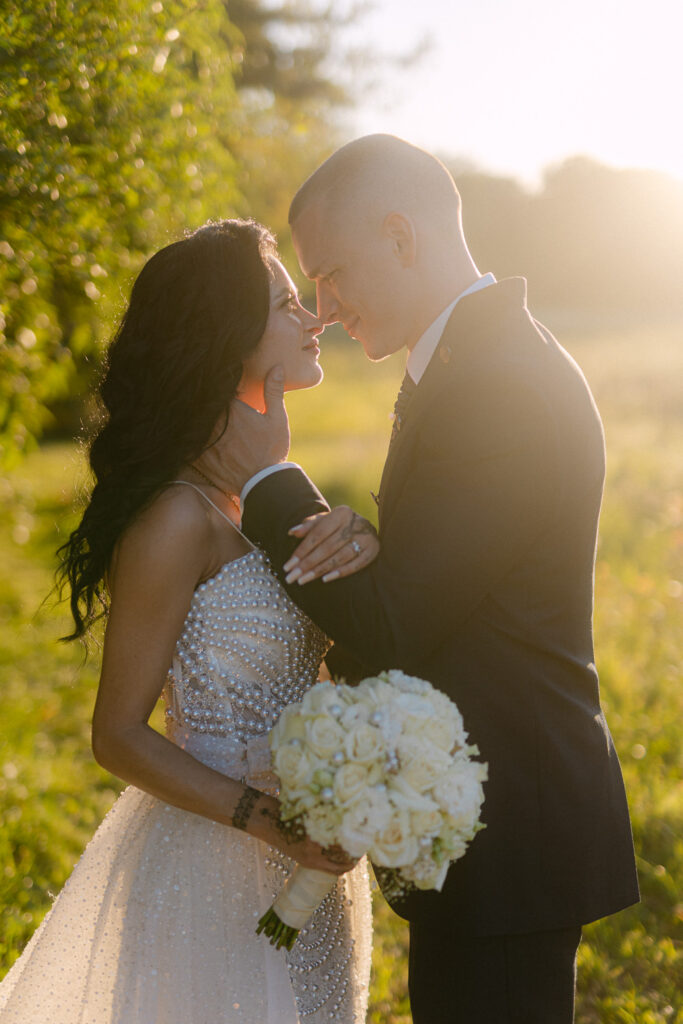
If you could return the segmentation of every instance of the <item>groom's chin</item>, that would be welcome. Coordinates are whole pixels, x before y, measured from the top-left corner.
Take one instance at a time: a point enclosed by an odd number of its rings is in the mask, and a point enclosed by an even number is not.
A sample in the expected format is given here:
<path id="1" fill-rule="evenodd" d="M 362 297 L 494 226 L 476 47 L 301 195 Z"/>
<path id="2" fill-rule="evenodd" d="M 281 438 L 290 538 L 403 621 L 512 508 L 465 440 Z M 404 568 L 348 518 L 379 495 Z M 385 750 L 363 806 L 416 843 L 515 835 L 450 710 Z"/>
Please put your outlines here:
<path id="1" fill-rule="evenodd" d="M 373 338 L 364 337 L 363 339 L 356 339 L 363 349 L 367 358 L 375 363 L 384 360 L 397 351 L 402 345 L 402 343 L 397 344 L 394 338 L 373 337 Z"/>
<path id="2" fill-rule="evenodd" d="M 393 353 L 382 350 L 377 350 L 366 344 L 362 343 L 365 354 L 368 359 L 373 362 L 379 362 L 385 360 Z"/>

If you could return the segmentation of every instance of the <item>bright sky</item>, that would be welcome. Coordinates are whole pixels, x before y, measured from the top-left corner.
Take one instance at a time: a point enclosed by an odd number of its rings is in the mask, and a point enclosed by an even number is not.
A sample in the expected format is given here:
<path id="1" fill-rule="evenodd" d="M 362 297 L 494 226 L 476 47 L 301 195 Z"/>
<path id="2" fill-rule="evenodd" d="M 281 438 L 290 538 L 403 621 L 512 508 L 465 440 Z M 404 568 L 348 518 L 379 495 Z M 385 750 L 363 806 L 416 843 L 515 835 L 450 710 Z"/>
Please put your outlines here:
<path id="1" fill-rule="evenodd" d="M 511 174 L 531 184 L 537 182 L 544 167 L 578 153 L 592 156 L 610 165 L 659 168 L 683 179 L 683 0 L 401 0 L 374 0 L 374 11 L 360 19 L 353 39 L 379 52 L 406 52 L 427 35 L 434 45 L 418 64 L 403 70 L 378 71 L 380 87 L 361 104 L 350 125 L 350 136 L 377 131 L 392 132 L 438 153 L 470 159 L 486 171 Z"/>

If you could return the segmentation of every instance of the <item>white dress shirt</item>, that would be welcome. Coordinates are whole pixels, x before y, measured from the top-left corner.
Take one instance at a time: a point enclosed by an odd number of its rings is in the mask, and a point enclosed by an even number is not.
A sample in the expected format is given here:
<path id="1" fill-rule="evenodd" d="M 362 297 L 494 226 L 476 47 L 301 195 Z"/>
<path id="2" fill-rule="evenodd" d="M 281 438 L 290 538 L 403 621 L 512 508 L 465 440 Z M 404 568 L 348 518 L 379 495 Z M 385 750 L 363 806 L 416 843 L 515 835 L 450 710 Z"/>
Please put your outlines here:
<path id="1" fill-rule="evenodd" d="M 457 303 L 465 296 L 497 282 L 493 274 L 487 273 L 481 277 L 453 300 L 439 315 L 423 334 L 409 354 L 407 361 L 407 370 L 416 385 L 420 380 L 436 349 L 451 314 Z M 297 463 L 283 462 L 276 465 L 264 468 L 249 479 L 244 486 L 240 495 L 240 500 L 243 506 L 247 496 L 256 484 L 273 473 L 290 468 L 300 468 Z"/>
<path id="2" fill-rule="evenodd" d="M 415 384 L 419 383 L 439 343 L 446 325 L 454 308 L 463 297 L 495 283 L 496 279 L 492 273 L 487 273 L 466 289 L 444 309 L 423 334 L 408 355 L 406 369 Z"/>
<path id="3" fill-rule="evenodd" d="M 284 469 L 293 468 L 301 468 L 298 464 L 291 462 L 283 462 L 265 468 L 258 472 L 249 479 L 244 486 L 240 494 L 240 500 L 242 507 L 250 491 L 262 480 L 273 473 Z"/>

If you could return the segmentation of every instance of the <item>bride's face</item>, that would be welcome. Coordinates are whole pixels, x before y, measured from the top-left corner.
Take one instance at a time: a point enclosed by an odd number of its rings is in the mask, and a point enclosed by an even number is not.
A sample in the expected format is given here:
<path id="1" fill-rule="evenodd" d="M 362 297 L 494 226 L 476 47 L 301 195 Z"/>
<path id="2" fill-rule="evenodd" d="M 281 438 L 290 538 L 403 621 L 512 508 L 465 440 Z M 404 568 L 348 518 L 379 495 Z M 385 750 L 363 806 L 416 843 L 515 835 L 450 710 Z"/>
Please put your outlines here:
<path id="1" fill-rule="evenodd" d="M 258 409 L 263 409 L 263 382 L 267 372 L 276 365 L 283 366 L 285 390 L 308 388 L 316 385 L 322 380 L 323 372 L 318 362 L 320 351 L 316 338 L 323 330 L 320 320 L 300 304 L 296 288 L 284 267 L 278 260 L 272 258 L 269 262 L 270 280 L 270 306 L 265 331 L 255 351 L 245 360 L 238 395 L 241 400 Z"/>

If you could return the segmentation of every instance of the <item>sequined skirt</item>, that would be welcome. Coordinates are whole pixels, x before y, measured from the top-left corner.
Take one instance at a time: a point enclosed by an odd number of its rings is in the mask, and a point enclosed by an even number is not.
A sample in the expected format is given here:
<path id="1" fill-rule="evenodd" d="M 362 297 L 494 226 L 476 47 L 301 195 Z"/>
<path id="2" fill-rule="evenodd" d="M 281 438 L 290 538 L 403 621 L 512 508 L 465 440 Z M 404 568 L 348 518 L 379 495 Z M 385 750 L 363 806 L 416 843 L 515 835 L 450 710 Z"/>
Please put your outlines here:
<path id="1" fill-rule="evenodd" d="M 0 986 L 0 1024 L 240 1024 L 318 1024 L 323 1021 L 362 1024 L 366 1017 L 371 951 L 371 912 L 367 868 L 364 861 L 342 878 L 312 918 L 290 954 L 275 950 L 254 929 L 293 868 L 291 860 L 251 836 L 166 804 L 133 787 L 127 787 L 103 821 L 41 926 Z"/>

